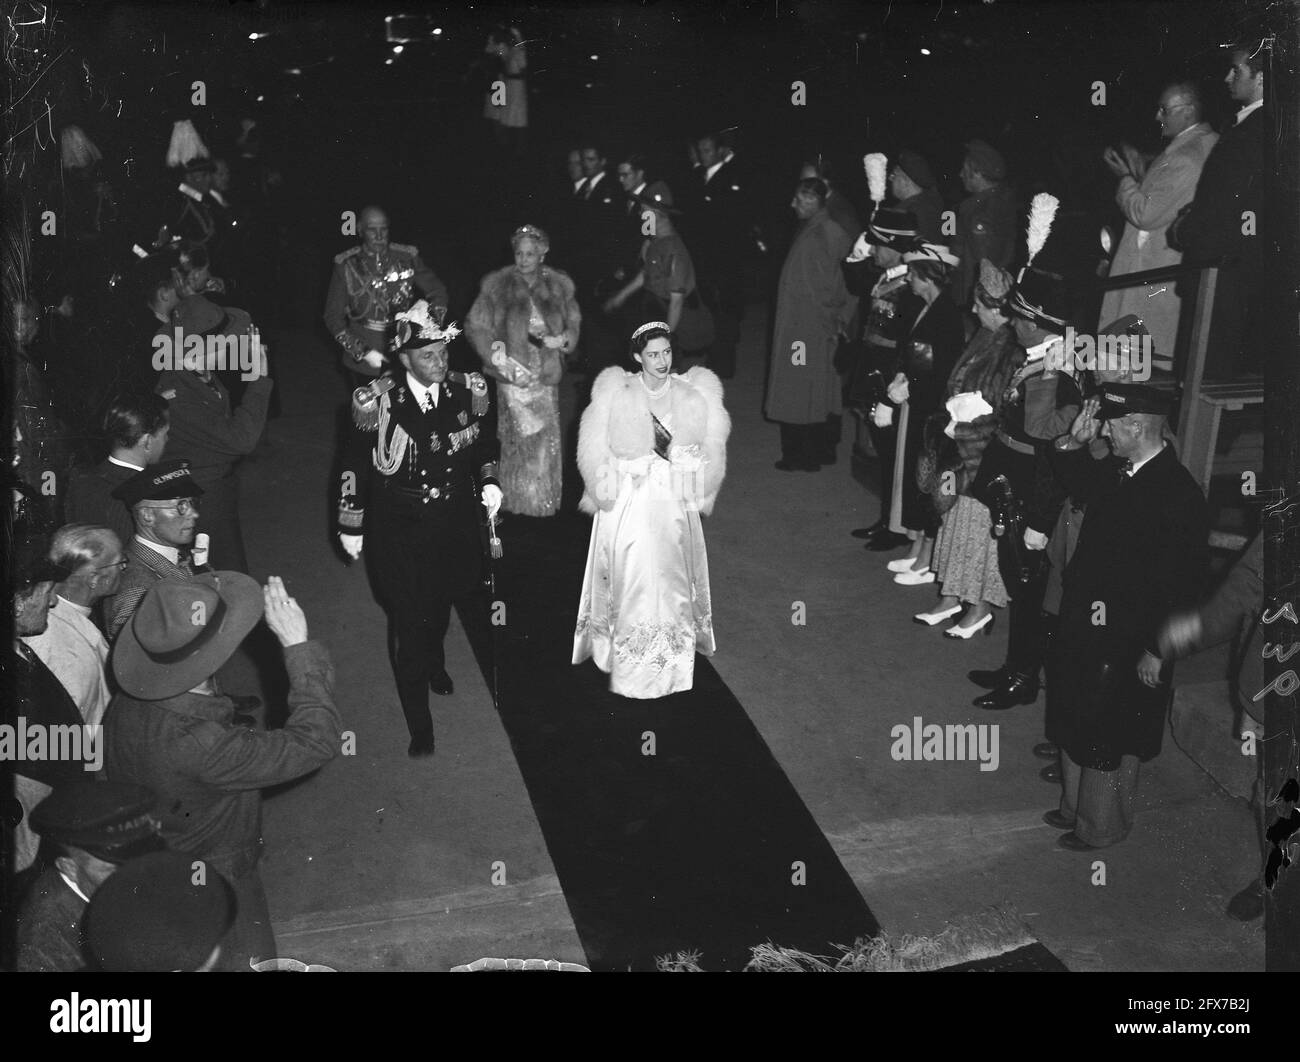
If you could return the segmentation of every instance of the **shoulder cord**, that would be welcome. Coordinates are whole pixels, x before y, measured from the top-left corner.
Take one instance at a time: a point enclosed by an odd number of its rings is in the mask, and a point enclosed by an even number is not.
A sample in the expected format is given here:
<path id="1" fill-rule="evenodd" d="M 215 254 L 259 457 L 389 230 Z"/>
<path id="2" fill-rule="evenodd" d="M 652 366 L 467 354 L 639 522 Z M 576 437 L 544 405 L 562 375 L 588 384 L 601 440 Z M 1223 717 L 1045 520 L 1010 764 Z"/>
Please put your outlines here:
<path id="1" fill-rule="evenodd" d="M 394 425 L 391 442 L 385 441 L 390 419 L 390 402 L 382 402 L 379 410 L 378 433 L 374 450 L 373 464 L 377 471 L 384 475 L 392 475 L 402 462 L 410 437 L 400 425 Z"/>

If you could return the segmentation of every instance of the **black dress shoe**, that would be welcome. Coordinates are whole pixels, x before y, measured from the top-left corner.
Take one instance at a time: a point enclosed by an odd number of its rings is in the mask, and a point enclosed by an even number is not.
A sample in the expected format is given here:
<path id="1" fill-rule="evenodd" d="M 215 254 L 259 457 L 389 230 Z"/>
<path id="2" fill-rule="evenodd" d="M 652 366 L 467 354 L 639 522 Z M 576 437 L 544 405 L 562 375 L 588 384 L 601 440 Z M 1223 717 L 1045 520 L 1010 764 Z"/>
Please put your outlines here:
<path id="1" fill-rule="evenodd" d="M 430 678 L 430 688 L 434 694 L 444 696 L 452 694 L 454 690 L 454 682 L 444 669 L 438 674 Z"/>
<path id="2" fill-rule="evenodd" d="M 1264 891 L 1261 883 L 1258 879 L 1233 896 L 1226 908 L 1226 913 L 1229 917 L 1241 921 L 1252 921 L 1262 916 L 1264 912 Z"/>
<path id="3" fill-rule="evenodd" d="M 989 690 L 994 690 L 999 688 L 1009 680 L 1009 675 L 1005 668 L 988 670 L 973 670 L 968 672 L 968 679 L 979 687 Z"/>
<path id="4" fill-rule="evenodd" d="M 1039 691 L 1039 684 L 1023 675 L 1013 675 L 1009 682 L 998 688 L 973 700 L 975 706 L 988 710 L 1004 710 L 1021 705 L 1033 704 L 1037 699 Z"/>
<path id="5" fill-rule="evenodd" d="M 853 529 L 850 533 L 853 537 L 866 540 L 869 540 L 887 531 L 887 526 L 885 520 L 880 520 L 869 527 Z"/>
<path id="6" fill-rule="evenodd" d="M 1057 809 L 1053 809 L 1046 812 L 1042 815 L 1042 821 L 1053 828 L 1064 830 L 1072 831 L 1075 825 L 1075 821 L 1066 817 Z"/>
<path id="7" fill-rule="evenodd" d="M 1061 770 L 1059 764 L 1054 763 L 1044 766 L 1040 771 L 1040 778 L 1046 782 L 1056 784 L 1061 783 Z"/>
<path id="8" fill-rule="evenodd" d="M 909 539 L 904 535 L 886 531 L 873 537 L 866 542 L 865 549 L 877 552 L 889 551 L 911 543 Z"/>
<path id="9" fill-rule="evenodd" d="M 413 737 L 408 747 L 408 756 L 412 758 L 419 758 L 435 755 L 435 739 L 433 735 Z"/>
<path id="10" fill-rule="evenodd" d="M 1076 833 L 1072 830 L 1062 835 L 1058 840 L 1058 846 L 1073 851 L 1085 852 L 1098 850 L 1101 846 L 1097 846 L 1089 844 L 1078 837 Z"/>
<path id="11" fill-rule="evenodd" d="M 1051 742 L 1044 741 L 1033 746 L 1032 752 L 1035 757 L 1052 761 L 1057 760 L 1060 752 L 1059 746 Z"/>

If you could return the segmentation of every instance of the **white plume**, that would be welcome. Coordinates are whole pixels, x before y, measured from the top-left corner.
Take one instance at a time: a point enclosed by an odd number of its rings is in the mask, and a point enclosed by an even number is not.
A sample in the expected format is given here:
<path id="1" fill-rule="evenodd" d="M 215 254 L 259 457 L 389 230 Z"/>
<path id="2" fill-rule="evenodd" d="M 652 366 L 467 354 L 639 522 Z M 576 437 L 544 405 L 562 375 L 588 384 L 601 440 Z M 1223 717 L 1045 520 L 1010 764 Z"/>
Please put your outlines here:
<path id="1" fill-rule="evenodd" d="M 870 198 L 878 205 L 885 199 L 886 191 L 886 181 L 888 161 L 886 155 L 877 152 L 865 155 L 863 161 L 869 187 Z"/>
<path id="2" fill-rule="evenodd" d="M 1050 233 L 1052 224 L 1059 207 L 1059 199 L 1047 193 L 1039 193 L 1033 197 L 1028 218 L 1027 244 L 1028 254 L 1028 264 L 1032 263 L 1036 256 L 1042 249 Z"/>
<path id="3" fill-rule="evenodd" d="M 185 165 L 197 158 L 209 158 L 209 152 L 199 136 L 192 122 L 187 119 L 174 122 L 165 164 L 170 168 Z"/>

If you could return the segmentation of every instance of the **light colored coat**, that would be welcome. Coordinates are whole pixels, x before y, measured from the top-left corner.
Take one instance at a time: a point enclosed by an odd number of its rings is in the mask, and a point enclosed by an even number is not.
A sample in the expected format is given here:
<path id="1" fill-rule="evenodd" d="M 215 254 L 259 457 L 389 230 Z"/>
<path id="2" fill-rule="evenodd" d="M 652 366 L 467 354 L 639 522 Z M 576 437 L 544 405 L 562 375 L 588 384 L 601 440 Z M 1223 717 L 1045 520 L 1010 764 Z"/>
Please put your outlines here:
<path id="1" fill-rule="evenodd" d="M 647 392 L 634 374 L 613 366 L 601 371 L 593 385 L 591 401 L 581 420 L 577 460 L 586 487 L 579 507 L 585 512 L 594 514 L 598 508 L 613 509 L 616 493 L 601 489 L 601 484 L 613 481 L 619 460 L 634 460 L 654 453 L 654 430 Z M 695 366 L 682 375 L 673 377 L 670 418 L 672 423 L 673 447 L 699 446 L 704 463 L 695 476 L 695 499 L 702 514 L 710 514 L 726 472 L 726 442 L 731 428 L 730 419 L 723 405 L 723 386 L 714 372 Z"/>
<path id="2" fill-rule="evenodd" d="M 1179 264 L 1183 255 L 1167 246 L 1166 230 L 1181 208 L 1192 201 L 1206 159 L 1219 137 L 1205 123 L 1197 123 L 1173 139 L 1152 163 L 1140 183 L 1127 175 L 1120 182 L 1115 198 L 1127 222 L 1110 268 L 1110 277 Z M 1180 303 L 1174 280 L 1109 291 L 1104 296 L 1098 327 L 1104 327 L 1126 314 L 1137 314 L 1150 332 L 1156 356 L 1171 357 L 1178 330 Z"/>
<path id="3" fill-rule="evenodd" d="M 769 419 L 790 424 L 815 424 L 842 410 L 841 381 L 833 363 L 840 330 L 846 330 L 858 300 L 847 292 L 841 264 L 851 251 L 853 239 L 823 209 L 802 224 L 785 260 L 778 288 L 771 362 L 764 411 Z"/>

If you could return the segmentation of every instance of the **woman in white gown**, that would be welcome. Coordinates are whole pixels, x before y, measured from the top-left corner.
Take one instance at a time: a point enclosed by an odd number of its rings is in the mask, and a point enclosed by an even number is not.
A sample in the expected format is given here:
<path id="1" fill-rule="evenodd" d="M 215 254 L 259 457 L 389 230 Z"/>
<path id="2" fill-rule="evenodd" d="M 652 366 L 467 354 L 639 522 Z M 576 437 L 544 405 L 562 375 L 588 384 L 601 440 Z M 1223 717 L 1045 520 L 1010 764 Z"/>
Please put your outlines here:
<path id="1" fill-rule="evenodd" d="M 673 376 L 671 336 L 666 322 L 649 322 L 634 332 L 630 350 L 639 372 L 607 367 L 594 381 L 591 401 L 580 422 L 578 464 L 586 487 L 580 508 L 595 515 L 578 614 L 572 663 L 578 664 L 590 657 L 611 677 L 611 691 L 630 698 L 653 699 L 692 688 L 695 652 L 712 655 L 715 650 L 706 552 L 700 517 L 710 513 L 725 474 L 726 443 L 731 426 L 717 375 L 701 366 Z"/>

